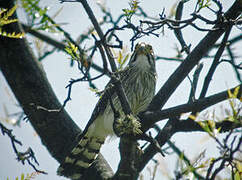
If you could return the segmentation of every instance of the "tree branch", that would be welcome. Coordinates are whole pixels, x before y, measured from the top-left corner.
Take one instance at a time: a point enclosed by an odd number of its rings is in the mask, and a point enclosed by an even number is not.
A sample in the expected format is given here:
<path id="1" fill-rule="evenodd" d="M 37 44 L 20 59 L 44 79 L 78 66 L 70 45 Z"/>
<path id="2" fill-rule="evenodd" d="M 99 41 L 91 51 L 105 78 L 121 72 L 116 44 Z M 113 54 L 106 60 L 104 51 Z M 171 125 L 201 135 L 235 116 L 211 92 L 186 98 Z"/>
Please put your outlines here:
<path id="1" fill-rule="evenodd" d="M 39 165 L 39 164 L 35 156 L 33 151 L 30 147 L 24 152 L 22 152 L 18 151 L 17 144 L 22 146 L 22 143 L 18 140 L 16 138 L 12 133 L 12 130 L 8 129 L 0 122 L 0 128 L 3 135 L 7 134 L 11 141 L 12 146 L 15 153 L 17 157 L 17 160 L 22 162 L 24 165 L 26 160 L 31 167 L 32 165 L 32 167 L 36 172 L 44 174 L 48 174 L 44 171 L 40 170 L 38 170 L 35 166 L 31 161 L 34 161 L 35 164 Z"/>
<path id="2" fill-rule="evenodd" d="M 169 98 L 180 84 L 187 76 L 189 73 L 194 67 L 215 43 L 221 36 L 225 31 L 226 27 L 218 29 L 219 24 L 216 24 L 214 27 L 216 30 L 208 32 L 207 34 L 194 49 L 180 65 L 176 70 L 170 77 L 159 91 L 155 96 L 150 104 L 148 108 L 148 110 L 158 110 L 162 108 L 165 104 Z M 233 20 L 237 18 L 240 14 L 242 9 L 242 5 L 241 0 L 236 0 L 230 9 L 225 13 L 224 18 L 228 20 Z"/>
<path id="3" fill-rule="evenodd" d="M 175 144 L 169 140 L 168 139 L 167 143 L 169 146 L 178 156 L 180 159 L 182 156 L 182 160 L 188 165 L 186 166 L 192 166 L 192 164 L 190 160 L 188 158 Z M 205 180 L 204 176 L 203 178 L 199 173 L 197 173 L 195 168 L 190 170 L 193 172 L 194 176 L 200 180 Z M 155 125 L 154 129 L 159 133 L 161 130 L 159 126 Z"/>
<path id="4" fill-rule="evenodd" d="M 127 137 L 122 137 L 120 140 L 119 148 L 120 150 L 120 155 L 121 159 L 119 164 L 118 169 L 113 179 L 116 180 L 133 180 L 137 179 L 139 174 L 136 168 L 137 166 L 136 162 L 137 164 L 139 161 L 140 151 L 138 148 L 138 144 L 136 140 L 131 138 L 129 136 Z"/>
<path id="5" fill-rule="evenodd" d="M 163 129 L 159 132 L 155 139 L 159 143 L 161 147 L 175 134 L 178 132 L 205 132 L 203 128 L 197 123 L 193 120 L 190 120 L 192 119 L 178 121 L 171 118 L 170 118 Z M 143 155 L 140 156 L 140 163 L 138 169 L 139 172 L 143 171 L 142 170 L 152 157 L 157 153 L 157 149 L 152 145 L 149 145 L 144 151 Z M 236 128 L 241 128 L 241 124 L 236 123 L 229 121 L 224 121 L 220 122 L 216 122 L 215 127 L 220 129 L 221 127 L 220 132 L 226 132 Z"/>
<path id="6" fill-rule="evenodd" d="M 174 107 L 162 110 L 154 111 L 147 111 L 140 114 L 139 115 L 139 116 L 141 120 L 142 127 L 142 131 L 145 132 L 146 131 L 156 123 L 161 120 L 174 117 L 179 116 L 183 113 L 185 113 L 193 111 L 201 111 L 211 106 L 229 98 L 228 96 L 228 92 L 227 90 L 217 94 L 201 99 L 197 100 L 197 101 L 185 104 L 184 104 Z M 238 86 L 240 86 L 240 89 L 237 97 L 240 98 L 242 93 L 242 84 Z M 235 87 L 231 89 L 233 92 L 236 87 Z"/>
<path id="7" fill-rule="evenodd" d="M 21 26 L 23 27 L 24 31 L 43 41 L 46 42 L 46 43 L 51 45 L 59 50 L 64 51 L 62 52 L 67 52 L 65 51 L 65 47 L 66 47 L 64 43 L 58 41 L 50 37 L 35 30 L 31 29 L 32 28 L 22 23 Z M 92 68 L 99 72 L 104 73 L 104 72 L 103 68 L 92 62 L 91 65 Z"/>
<path id="8" fill-rule="evenodd" d="M 214 31 L 210 31 L 200 42 L 175 71 L 166 82 L 153 99 L 151 103 L 148 108 L 148 111 L 155 111 L 161 109 L 175 90 L 193 68 L 208 51 L 225 31 L 227 28 L 221 28 Z M 155 139 L 159 142 L 161 146 L 165 144 L 167 140 L 171 138 L 173 134 L 177 133 L 176 127 L 179 127 L 179 121 L 175 120 L 172 120 L 176 118 L 170 118 L 161 132 L 157 135 Z M 236 0 L 229 10 L 225 14 L 225 19 L 230 20 L 236 19 L 240 15 L 242 8 L 242 4 L 241 0 Z M 139 173 L 143 169 L 148 162 L 157 152 L 153 146 L 149 145 L 145 150 L 144 154 L 141 157 L 141 162 L 138 168 Z M 220 24 L 216 24 L 214 28 L 216 29 Z"/>
<path id="9" fill-rule="evenodd" d="M 175 132 L 175 127 L 178 121 L 176 119 L 172 118 L 170 118 L 164 127 L 158 134 L 155 138 L 155 140 L 160 144 L 160 148 L 161 147 L 166 143 L 168 139 L 170 139 Z M 140 158 L 140 163 L 138 167 L 138 172 L 141 172 L 146 165 L 152 158 L 157 152 L 157 149 L 150 145 L 144 150 L 143 156 L 142 154 Z"/>
<path id="10" fill-rule="evenodd" d="M 97 33 L 101 40 L 101 43 L 103 46 L 109 61 L 112 71 L 112 72 L 116 72 L 117 70 L 117 69 L 114 58 L 109 47 L 107 46 L 104 34 L 101 29 L 99 25 L 95 16 L 94 15 L 92 10 L 86 0 L 78 0 L 83 6 L 91 21 Z M 119 80 L 119 78 L 116 80 L 112 78 L 114 81 L 114 82 L 118 96 L 122 106 L 122 108 L 125 114 L 131 114 L 131 112 L 132 112 L 123 88 L 121 83 Z"/>
<path id="11" fill-rule="evenodd" d="M 201 93 L 199 99 L 202 98 L 204 98 L 206 94 L 211 80 L 218 65 L 219 65 L 219 61 L 223 53 L 226 46 L 227 41 L 232 28 L 232 26 L 228 27 L 223 38 L 221 45 L 218 50 L 216 54 L 212 64 L 209 70 L 209 71 L 206 76 Z"/>
<path id="12" fill-rule="evenodd" d="M 190 52 L 190 46 L 187 46 L 187 45 L 184 39 L 182 34 L 181 29 L 174 29 L 175 36 L 176 36 L 181 46 L 182 47 L 181 52 L 185 51 L 188 55 Z M 180 1 L 178 4 L 176 11 L 175 18 L 175 19 L 179 21 L 180 20 L 181 20 L 183 8 L 183 6 L 186 1 Z M 172 25 L 177 26 L 179 27 L 179 23 L 175 23 Z"/>
<path id="13" fill-rule="evenodd" d="M 24 39 L 12 39 L 0 36 L 0 68 L 8 83 L 20 104 L 32 125 L 40 137 L 43 144 L 57 161 L 61 162 L 77 142 L 76 143 L 76 138 L 81 131 L 63 108 L 60 112 L 49 112 L 35 107 L 40 106 L 50 109 L 60 109 L 61 105 L 53 91 L 40 64 L 35 58 L 28 45 L 28 42 Z M 95 168 L 90 170 L 92 175 L 103 179 L 109 177 L 113 172 L 105 160 L 103 159 L 97 163 Z M 22 31 L 17 23 L 12 23 L 5 28 L 11 32 L 18 32 Z M 98 171 L 98 167 L 107 170 L 103 172 Z"/>
<path id="14" fill-rule="evenodd" d="M 91 21 L 100 39 L 100 42 L 104 48 L 106 54 L 109 61 L 110 67 L 111 65 L 112 72 L 117 72 L 117 69 L 114 58 L 109 47 L 106 43 L 106 40 L 104 35 L 91 9 L 86 0 L 78 0 L 83 6 Z M 118 77 L 113 76 L 111 79 L 112 83 L 114 84 L 115 90 L 116 91 L 121 104 L 122 109 L 125 115 L 133 114 L 132 113 L 132 112 L 125 93 L 121 82 L 118 74 L 115 75 Z M 133 169 L 133 160 L 128 158 L 128 162 L 125 157 L 121 157 L 120 165 L 115 178 L 119 179 L 119 178 L 123 179 L 122 172 L 126 169 L 128 168 Z M 135 146 L 136 148 L 136 142 L 134 141 L 129 141 L 130 146 L 127 146 L 127 143 L 121 143 L 129 139 L 127 138 L 121 138 L 120 148 L 121 156 L 125 154 L 124 152 L 125 152 L 128 148 L 130 152 L 134 152 L 134 155 L 136 152 L 134 148 Z M 135 169 L 134 171 L 128 172 L 132 173 L 130 175 L 131 177 L 135 177 L 137 175 L 137 171 Z M 122 164 L 126 162 L 127 167 L 123 166 L 124 165 Z"/>

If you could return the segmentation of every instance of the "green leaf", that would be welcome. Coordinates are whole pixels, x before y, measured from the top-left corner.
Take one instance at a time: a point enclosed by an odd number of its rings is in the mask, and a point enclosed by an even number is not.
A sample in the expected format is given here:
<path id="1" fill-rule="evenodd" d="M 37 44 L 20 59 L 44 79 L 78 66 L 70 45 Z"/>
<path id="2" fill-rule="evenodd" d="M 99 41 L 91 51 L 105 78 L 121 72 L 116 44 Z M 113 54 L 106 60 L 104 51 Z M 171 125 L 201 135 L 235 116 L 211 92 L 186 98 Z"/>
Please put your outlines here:
<path id="1" fill-rule="evenodd" d="M 241 180 L 240 172 L 238 171 L 234 174 L 234 178 L 231 178 L 237 180 Z"/>
<path id="2" fill-rule="evenodd" d="M 131 19 L 133 15 L 137 11 L 139 2 L 138 0 L 130 0 L 130 4 L 129 2 L 130 9 L 126 8 L 121 10 L 125 13 L 124 14 L 129 22 L 130 20 L 131 22 Z"/>
<path id="3" fill-rule="evenodd" d="M 9 19 L 13 14 L 15 11 L 17 7 L 17 5 L 16 5 L 10 9 L 0 9 L 0 36 L 2 36 L 12 38 L 23 38 L 24 34 L 25 33 L 8 32 L 4 31 L 2 27 L 5 25 L 10 24 L 18 21 L 16 20 L 18 19 Z"/>
<path id="4" fill-rule="evenodd" d="M 21 176 L 21 180 L 26 180 L 24 178 L 24 174 L 22 172 Z"/>

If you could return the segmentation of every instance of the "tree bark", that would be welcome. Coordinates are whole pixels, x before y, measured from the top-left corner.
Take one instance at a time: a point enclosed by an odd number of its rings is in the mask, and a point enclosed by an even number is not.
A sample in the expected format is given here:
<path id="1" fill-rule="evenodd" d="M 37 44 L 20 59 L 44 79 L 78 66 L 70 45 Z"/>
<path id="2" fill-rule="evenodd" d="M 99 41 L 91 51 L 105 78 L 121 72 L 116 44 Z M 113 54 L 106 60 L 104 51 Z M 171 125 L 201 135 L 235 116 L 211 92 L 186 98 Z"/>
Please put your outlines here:
<path id="1" fill-rule="evenodd" d="M 48 150 L 51 155 L 59 162 L 61 162 L 77 142 L 77 138 L 76 138 L 81 131 L 65 110 L 63 109 L 59 111 L 50 111 L 54 109 L 61 109 L 62 106 L 58 100 L 49 83 L 41 64 L 35 58 L 25 38 L 21 39 L 13 39 L 0 36 L 0 68 L 4 76 L 27 117 L 31 124 L 38 134 L 43 144 Z M 89 179 L 106 179 L 113 175 L 110 167 L 101 155 L 93 167 L 89 169 Z M 22 31 L 18 23 L 13 23 L 3 27 L 6 32 L 20 32 Z"/>

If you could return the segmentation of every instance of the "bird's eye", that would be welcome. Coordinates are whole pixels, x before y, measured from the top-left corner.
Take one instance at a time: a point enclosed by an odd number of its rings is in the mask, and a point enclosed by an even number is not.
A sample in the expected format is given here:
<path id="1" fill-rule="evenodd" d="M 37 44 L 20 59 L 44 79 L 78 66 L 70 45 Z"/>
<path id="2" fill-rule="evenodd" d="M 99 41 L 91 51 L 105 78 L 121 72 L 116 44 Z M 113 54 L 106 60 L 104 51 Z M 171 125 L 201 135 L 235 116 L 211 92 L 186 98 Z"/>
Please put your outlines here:
<path id="1" fill-rule="evenodd" d="M 147 49 L 150 51 L 152 51 L 152 46 L 150 45 L 146 45 Z"/>
<path id="2" fill-rule="evenodd" d="M 138 42 L 135 47 L 135 50 L 139 49 L 140 45 Z"/>
<path id="3" fill-rule="evenodd" d="M 152 50 L 152 46 L 151 45 L 147 45 L 147 48 L 150 50 Z"/>
<path id="4" fill-rule="evenodd" d="M 153 49 L 151 45 L 146 45 L 146 48 L 149 53 L 154 54 L 153 51 Z"/>

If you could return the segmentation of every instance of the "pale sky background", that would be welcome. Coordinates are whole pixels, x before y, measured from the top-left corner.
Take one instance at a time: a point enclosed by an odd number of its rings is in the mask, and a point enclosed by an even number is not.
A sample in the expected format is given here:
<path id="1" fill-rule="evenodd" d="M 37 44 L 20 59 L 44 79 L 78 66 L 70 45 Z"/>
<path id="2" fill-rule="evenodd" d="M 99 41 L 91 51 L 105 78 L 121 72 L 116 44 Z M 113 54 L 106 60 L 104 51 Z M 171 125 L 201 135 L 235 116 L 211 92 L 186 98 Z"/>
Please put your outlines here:
<path id="1" fill-rule="evenodd" d="M 7 127 L 13 130 L 13 134 L 23 143 L 23 147 L 18 147 L 20 151 L 25 151 L 29 146 L 33 149 L 40 165 L 39 169 L 48 172 L 48 175 L 39 175 L 34 179 L 41 180 L 61 180 L 66 178 L 56 176 L 56 171 L 58 164 L 56 160 L 52 158 L 29 123 L 21 122 L 21 127 L 14 127 L 10 124 L 5 122 L 6 116 L 4 112 L 4 105 L 10 114 L 22 111 L 16 106 L 17 102 L 2 74 L 0 72 L 0 120 Z M 80 73 L 76 67 L 72 68 L 69 65 L 69 61 L 68 56 L 61 52 L 56 52 L 43 61 L 43 65 L 50 83 L 61 103 L 65 100 L 67 93 L 66 86 L 71 77 L 76 79 L 80 77 Z M 59 15 L 54 19 L 58 23 L 69 23 L 62 27 L 75 39 L 88 28 L 91 24 L 85 12 L 80 3 L 67 3 L 61 4 L 56 0 L 48 4 L 48 0 L 44 0 L 42 4 L 50 6 L 50 15 L 63 8 Z M 94 107 L 98 99 L 94 92 L 90 91 L 87 83 L 80 83 L 73 86 L 72 95 L 72 100 L 67 104 L 66 109 L 76 123 L 83 129 L 90 117 Z M 217 150 L 214 141 L 207 139 L 207 135 L 203 133 L 178 133 L 170 139 L 191 159 L 194 158 L 207 147 L 207 155 L 216 155 Z M 22 174 L 32 173 L 33 169 L 28 165 L 23 165 L 17 161 L 9 138 L 0 134 L 0 141 L 1 152 L 0 157 L 0 180 L 4 180 L 8 178 L 14 179 Z M 175 57 L 176 53 L 175 48 L 177 44 L 180 50 L 178 42 L 175 38 L 173 32 L 166 27 L 164 35 L 161 34 L 159 38 L 153 36 L 142 38 L 136 42 L 143 41 L 152 45 L 156 55 L 167 57 Z M 231 66 L 224 62 L 216 71 L 216 73 L 209 87 L 208 96 L 239 84 L 236 80 L 236 78 Z M 164 7 L 166 15 L 169 15 L 170 9 L 176 1 L 140 0 L 140 6 L 151 16 L 158 18 Z M 173 155 L 168 155 L 164 158 L 159 155 L 154 156 L 161 164 L 158 168 L 156 179 L 169 179 L 165 173 L 174 178 L 174 170 L 177 157 L 174 153 Z M 181 104 L 187 102 L 190 91 L 190 83 L 187 77 L 171 97 L 165 106 L 165 108 Z M 159 89 L 178 66 L 179 62 L 171 62 L 160 60 L 156 62 L 158 78 L 157 91 Z M 115 172 L 119 161 L 118 138 L 107 143 L 102 147 L 101 152 L 112 167 Z M 195 32 L 193 28 L 188 28 L 183 31 L 184 38 L 187 44 L 192 44 L 191 48 L 192 50 L 206 33 Z M 129 8 L 128 0 L 119 1 L 113 0 L 107 0 L 107 6 L 116 18 L 121 13 L 123 8 Z M 199 94 L 204 80 L 204 76 L 207 72 L 212 59 L 203 59 L 204 67 L 202 71 L 197 92 Z M 130 52 L 130 46 L 131 30 L 118 33 L 120 38 Z M 194 8 L 194 1 L 191 0 L 184 8 L 184 17 L 188 17 Z M 102 15 L 95 1 L 88 1 L 98 19 Z M 109 79 L 105 77 L 94 82 L 101 91 Z M 229 1 L 223 0 L 224 12 L 232 3 Z M 242 43 L 239 46 L 233 47 L 237 55 L 241 55 L 238 51 L 242 49 Z M 234 28 L 230 38 L 242 32 Z M 143 172 L 145 179 L 149 179 L 149 175 L 147 168 Z M 101 60 L 96 53 L 95 62 L 101 65 Z M 153 169 L 155 163 L 151 162 L 146 167 Z M 94 41 L 92 39 L 81 47 L 87 46 Z M 50 35 L 54 38 L 59 39 L 58 35 Z M 215 109 L 217 113 L 220 109 L 217 105 Z M 211 17 L 211 13 L 206 13 L 207 17 Z M 161 126 L 165 124 L 165 121 L 161 121 Z M 133 21 L 140 20 L 139 17 Z M 20 12 L 21 17 L 25 16 Z M 109 28 L 105 27 L 104 32 Z M 191 72 L 190 77 L 193 77 Z M 93 74 L 97 73 L 93 71 Z"/>

